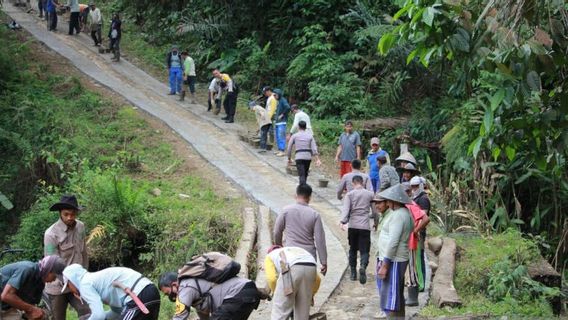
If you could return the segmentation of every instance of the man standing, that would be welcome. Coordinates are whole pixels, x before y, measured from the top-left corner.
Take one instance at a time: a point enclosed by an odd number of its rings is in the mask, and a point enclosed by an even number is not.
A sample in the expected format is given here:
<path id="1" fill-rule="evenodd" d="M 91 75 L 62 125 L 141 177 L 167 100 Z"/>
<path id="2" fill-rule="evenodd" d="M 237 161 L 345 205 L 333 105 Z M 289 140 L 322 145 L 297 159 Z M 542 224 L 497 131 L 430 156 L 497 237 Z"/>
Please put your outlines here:
<path id="1" fill-rule="evenodd" d="M 225 73 L 221 73 L 217 68 L 212 71 L 213 76 L 217 79 L 220 89 L 218 90 L 227 92 L 223 104 L 226 115 L 227 116 L 221 119 L 226 121 L 224 123 L 234 123 L 234 117 L 236 112 L 236 108 L 238 95 L 238 88 L 236 84 L 233 80 L 229 75 Z"/>
<path id="2" fill-rule="evenodd" d="M 272 120 L 272 118 L 274 115 L 276 111 L 278 103 L 277 99 L 275 97 L 271 87 L 267 86 L 266 86 L 262 88 L 263 95 L 267 98 L 266 102 L 266 106 L 265 109 L 267 110 L 268 114 L 268 118 Z"/>
<path id="3" fill-rule="evenodd" d="M 347 193 L 343 201 L 342 216 L 340 222 L 341 229 L 344 229 L 348 225 L 349 259 L 349 263 L 351 271 L 350 280 L 354 281 L 357 280 L 357 253 L 359 250 L 360 256 L 359 280 L 361 284 L 366 284 L 366 271 L 369 261 L 369 255 L 371 239 L 370 234 L 370 215 L 372 208 L 372 201 L 374 197 L 374 193 L 363 188 L 363 178 L 358 175 L 352 177 L 353 190 Z"/>
<path id="4" fill-rule="evenodd" d="M 183 62 L 177 45 L 173 45 L 171 51 L 167 55 L 167 59 L 166 59 L 169 75 L 169 80 L 170 90 L 169 95 L 174 95 L 179 93 L 181 95 L 182 91 L 182 87 L 183 75 L 182 66 Z"/>
<path id="5" fill-rule="evenodd" d="M 185 320 L 189 318 L 190 310 L 191 307 L 195 308 L 199 319 L 223 320 L 227 319 L 236 320 L 244 320 L 248 319 L 253 310 L 257 309 L 260 301 L 259 293 L 254 282 L 248 279 L 237 277 L 231 278 L 221 283 L 215 283 L 199 278 L 184 278 L 178 281 L 178 274 L 174 272 L 166 272 L 160 276 L 159 283 L 159 288 L 164 294 L 168 296 L 169 300 L 176 303 L 176 312 L 172 320 Z"/>
<path id="6" fill-rule="evenodd" d="M 356 159 L 351 161 L 351 166 L 353 171 L 346 174 L 342 177 L 338 185 L 337 190 L 337 197 L 340 201 L 343 197 L 344 192 L 350 192 L 353 188 L 352 181 L 353 177 L 358 176 L 362 177 L 364 188 L 371 191 L 373 190 L 371 181 L 370 176 L 360 171 L 361 167 L 361 161 Z"/>
<path id="7" fill-rule="evenodd" d="M 272 123 L 268 117 L 267 119 L 267 113 L 265 109 L 257 104 L 253 102 L 253 103 L 249 104 L 250 108 L 255 112 L 257 123 L 259 127 L 260 133 L 260 148 L 259 153 L 263 153 L 267 151 L 267 139 L 268 133 L 271 127 Z"/>
<path id="8" fill-rule="evenodd" d="M 48 16 L 48 30 L 51 31 L 56 31 L 57 29 L 57 24 L 58 20 L 57 13 L 57 8 L 59 5 L 57 1 L 58 0 L 46 0 L 46 13 Z"/>
<path id="9" fill-rule="evenodd" d="M 308 319 L 311 304 L 320 284 L 320 279 L 317 273 L 317 265 L 315 260 L 311 254 L 302 248 L 296 247 L 287 247 L 283 248 L 277 245 L 273 245 L 268 250 L 268 254 L 265 259 L 264 266 L 268 286 L 273 294 L 271 320 L 287 320 L 293 312 L 294 319 L 301 320 Z M 293 292 L 286 292 L 290 290 Z"/>
<path id="10" fill-rule="evenodd" d="M 50 211 L 59 211 L 59 220 L 52 225 L 45 231 L 44 238 L 44 252 L 45 256 L 54 255 L 61 257 L 65 262 L 66 265 L 77 263 L 88 269 L 88 264 L 87 247 L 85 241 L 85 229 L 84 225 L 81 221 L 77 220 L 77 216 L 82 207 L 78 205 L 77 198 L 73 195 L 63 195 L 59 202 L 50 207 Z M 89 313 L 89 308 L 76 298 L 68 290 L 62 291 L 62 283 L 59 279 L 46 285 L 45 292 L 48 294 L 51 301 L 54 320 L 64 320 L 66 317 L 66 311 L 69 304 L 77 311 L 78 318 Z"/>
<path id="11" fill-rule="evenodd" d="M 22 311 L 28 320 L 40 320 L 44 318 L 43 310 L 35 306 L 40 303 L 45 284 L 54 281 L 62 272 L 65 267 L 65 263 L 62 259 L 56 256 L 46 256 L 38 263 L 27 261 L 22 261 L 6 265 L 0 269 L 0 318 L 3 320 L 22 320 Z"/>
<path id="12" fill-rule="evenodd" d="M 68 0 L 67 6 L 70 8 L 69 33 L 69 35 L 73 35 L 75 30 L 76 34 L 80 34 L 80 20 L 79 22 L 80 9 L 79 5 L 78 0 Z"/>
<path id="13" fill-rule="evenodd" d="M 275 118 L 275 130 L 276 144 L 278 148 L 278 153 L 277 151 L 276 156 L 280 157 L 286 155 L 285 151 L 286 147 L 286 126 L 290 110 L 290 106 L 287 100 L 283 95 L 283 91 L 280 89 L 274 89 L 274 96 L 278 103 L 277 106 Z"/>
<path id="14" fill-rule="evenodd" d="M 387 159 L 387 163 L 391 164 L 390 162 L 389 154 L 385 150 L 381 149 L 380 145 L 380 141 L 378 137 L 373 137 L 370 142 L 371 146 L 371 149 L 368 154 L 367 159 L 369 170 L 369 174 L 373 188 L 374 193 L 378 191 L 380 179 L 379 178 L 379 168 L 377 160 L 377 156 L 385 156 Z"/>
<path id="15" fill-rule="evenodd" d="M 221 99 L 222 91 L 220 87 L 219 82 L 217 78 L 213 77 L 208 88 L 208 113 L 215 105 L 215 108 L 213 112 L 215 115 L 219 114 L 221 106 Z"/>
<path id="16" fill-rule="evenodd" d="M 306 131 L 306 124 L 304 121 L 300 121 L 299 126 L 299 132 L 293 135 L 290 139 L 287 150 L 288 162 L 291 163 L 291 158 L 292 148 L 295 147 L 295 162 L 299 177 L 299 184 L 306 184 L 312 158 L 315 157 L 317 166 L 322 165 L 320 160 L 316 142 L 312 134 Z"/>
<path id="17" fill-rule="evenodd" d="M 397 173 L 395 168 L 388 164 L 386 156 L 378 156 L 377 160 L 379 168 L 379 192 L 387 189 L 390 187 L 400 183 L 400 179 Z"/>
<path id="18" fill-rule="evenodd" d="M 411 203 L 410 198 L 406 195 L 400 183 L 377 194 L 385 199 L 392 210 L 382 223 L 381 229 L 378 242 L 377 263 L 377 274 L 380 299 L 380 308 L 390 317 L 396 318 L 405 316 L 404 288 L 404 274 L 408 264 L 409 256 L 408 241 L 413 228 L 413 223 L 411 215 L 405 205 Z"/>
<path id="19" fill-rule="evenodd" d="M 121 29 L 121 22 L 120 17 L 118 13 L 114 13 L 112 17 L 111 24 L 108 37 L 110 38 L 110 47 L 114 54 L 114 56 L 111 60 L 116 62 L 120 62 L 120 51 Z"/>
<path id="20" fill-rule="evenodd" d="M 90 6 L 89 14 L 90 22 L 91 37 L 93 40 L 95 46 L 100 46 L 102 42 L 102 24 L 103 18 L 99 8 L 97 8 L 95 4 L 91 1 Z"/>
<path id="21" fill-rule="evenodd" d="M 88 320 L 120 319 L 125 320 L 157 320 L 160 308 L 160 297 L 158 289 L 150 280 L 135 270 L 122 267 L 112 267 L 93 273 L 89 272 L 79 264 L 73 264 L 66 267 L 63 272 L 64 282 L 64 289 L 68 289 L 75 296 L 86 303 L 91 311 Z M 103 303 L 110 307 L 110 311 L 105 311 Z M 143 307 L 147 309 L 148 313 L 142 312 Z M 133 299 L 129 292 L 138 298 Z"/>
<path id="22" fill-rule="evenodd" d="M 192 57 L 189 56 L 188 51 L 182 52 L 183 64 L 183 73 L 184 77 L 187 82 L 191 95 L 191 103 L 195 103 L 195 90 L 196 74 L 195 63 Z M 182 90 L 182 101 L 185 94 L 185 90 Z"/>
<path id="23" fill-rule="evenodd" d="M 316 259 L 316 250 L 321 264 L 321 272 L 324 276 L 327 271 L 327 252 L 325 234 L 320 214 L 309 206 L 313 189 L 308 184 L 300 184 L 296 189 L 296 203 L 292 205 L 286 206 L 278 216 L 274 225 L 274 240 L 275 244 L 280 245 L 298 247 L 305 249 Z M 283 244 L 283 235 L 285 240 Z"/>
<path id="24" fill-rule="evenodd" d="M 290 130 L 290 134 L 292 134 L 296 133 L 299 129 L 298 125 L 300 121 L 304 121 L 306 124 L 306 131 L 312 134 L 313 136 L 313 133 L 310 118 L 304 111 L 300 110 L 297 104 L 292 104 L 291 109 L 294 114 L 294 119 L 293 124 Z"/>
<path id="25" fill-rule="evenodd" d="M 339 138 L 338 142 L 338 146 L 335 158 L 336 162 L 340 164 L 340 178 L 346 174 L 352 171 L 351 162 L 356 159 L 361 159 L 361 139 L 359 133 L 353 130 L 353 125 L 352 121 L 346 121 L 345 124 L 344 131 Z"/>
<path id="26" fill-rule="evenodd" d="M 45 10 L 45 15 L 47 19 L 46 2 L 46 0 L 38 0 L 38 4 L 39 18 L 43 18 L 44 16 L 44 12 Z"/>

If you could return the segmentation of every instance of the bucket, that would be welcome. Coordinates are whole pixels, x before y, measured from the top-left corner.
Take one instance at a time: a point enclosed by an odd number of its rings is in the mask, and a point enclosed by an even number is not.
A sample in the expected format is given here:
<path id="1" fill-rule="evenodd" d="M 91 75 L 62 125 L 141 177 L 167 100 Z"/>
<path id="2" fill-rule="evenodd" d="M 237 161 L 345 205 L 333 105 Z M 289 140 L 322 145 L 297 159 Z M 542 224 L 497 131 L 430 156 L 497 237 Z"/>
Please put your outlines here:
<path id="1" fill-rule="evenodd" d="M 327 188 L 329 181 L 330 180 L 324 179 L 319 179 L 318 182 L 319 187 L 323 188 Z"/>

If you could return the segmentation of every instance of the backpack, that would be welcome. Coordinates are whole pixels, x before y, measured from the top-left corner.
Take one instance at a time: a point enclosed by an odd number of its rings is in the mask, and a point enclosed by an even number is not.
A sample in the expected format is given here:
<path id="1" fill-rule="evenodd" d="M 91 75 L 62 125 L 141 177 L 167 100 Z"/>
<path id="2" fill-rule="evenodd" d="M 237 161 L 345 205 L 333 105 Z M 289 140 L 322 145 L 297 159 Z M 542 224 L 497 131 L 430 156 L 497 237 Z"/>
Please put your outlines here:
<path id="1" fill-rule="evenodd" d="M 236 276 L 240 271 L 241 265 L 230 257 L 224 254 L 217 252 L 209 252 L 201 255 L 192 257 L 192 260 L 186 263 L 183 267 L 178 270 L 178 281 L 188 278 L 199 278 L 218 284 Z"/>

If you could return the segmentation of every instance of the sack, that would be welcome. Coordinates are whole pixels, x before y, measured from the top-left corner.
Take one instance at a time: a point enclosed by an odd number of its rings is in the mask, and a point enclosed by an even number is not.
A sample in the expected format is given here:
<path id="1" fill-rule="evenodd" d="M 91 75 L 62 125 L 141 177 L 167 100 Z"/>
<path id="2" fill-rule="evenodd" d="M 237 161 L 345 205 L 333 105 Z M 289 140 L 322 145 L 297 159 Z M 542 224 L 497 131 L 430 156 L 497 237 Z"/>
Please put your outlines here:
<path id="1" fill-rule="evenodd" d="M 209 252 L 198 256 L 194 256 L 191 261 L 186 263 L 183 267 L 178 270 L 178 281 L 187 278 L 200 278 L 215 283 L 222 283 L 227 280 L 236 276 L 240 271 L 240 264 L 227 255 L 217 252 Z"/>
<path id="2" fill-rule="evenodd" d="M 111 37 L 112 39 L 116 39 L 118 36 L 118 31 L 115 29 L 114 28 L 111 32 Z"/>

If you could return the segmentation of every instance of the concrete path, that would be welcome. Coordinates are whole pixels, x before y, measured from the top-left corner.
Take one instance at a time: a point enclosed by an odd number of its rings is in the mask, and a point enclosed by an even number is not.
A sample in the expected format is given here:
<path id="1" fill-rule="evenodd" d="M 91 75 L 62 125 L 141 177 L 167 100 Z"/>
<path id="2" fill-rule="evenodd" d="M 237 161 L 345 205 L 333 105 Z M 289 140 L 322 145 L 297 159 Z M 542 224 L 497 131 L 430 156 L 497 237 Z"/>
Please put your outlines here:
<path id="1" fill-rule="evenodd" d="M 109 55 L 100 55 L 86 35 L 69 36 L 61 32 L 50 32 L 46 30 L 45 22 L 30 14 L 26 14 L 6 1 L 2 9 L 41 42 L 67 59 L 81 71 L 101 84 L 120 94 L 134 105 L 161 120 L 184 138 L 199 154 L 222 172 L 261 204 L 269 208 L 274 214 L 278 214 L 282 207 L 293 202 L 297 178 L 285 174 L 286 159 L 278 158 L 269 153 L 260 155 L 253 149 L 239 140 L 238 135 L 247 130 L 238 124 L 226 124 L 205 110 L 201 105 L 178 102 L 174 97 L 166 95 L 169 91 L 168 87 L 124 59 L 119 63 L 112 63 Z M 332 180 L 328 188 L 315 188 L 315 193 L 311 205 L 320 212 L 324 220 L 328 253 L 328 271 L 316 296 L 313 312 L 321 309 L 328 312 L 328 319 L 372 319 L 377 311 L 378 300 L 374 283 L 374 263 L 368 268 L 369 282 L 363 286 L 345 279 L 336 293 L 332 295 L 340 283 L 347 267 L 347 235 L 338 226 L 340 201 L 335 198 L 335 184 Z M 255 315 L 255 319 L 267 319 L 269 306 L 265 305 Z M 317 185 L 317 179 L 323 176 L 314 171 L 309 179 L 312 186 Z M 60 19 L 59 30 L 67 30 L 67 23 Z M 353 304 L 359 307 L 349 308 L 344 306 Z M 419 309 L 415 311 L 407 310 L 407 314 L 414 314 Z M 422 303 L 426 299 L 421 296 Z"/>

